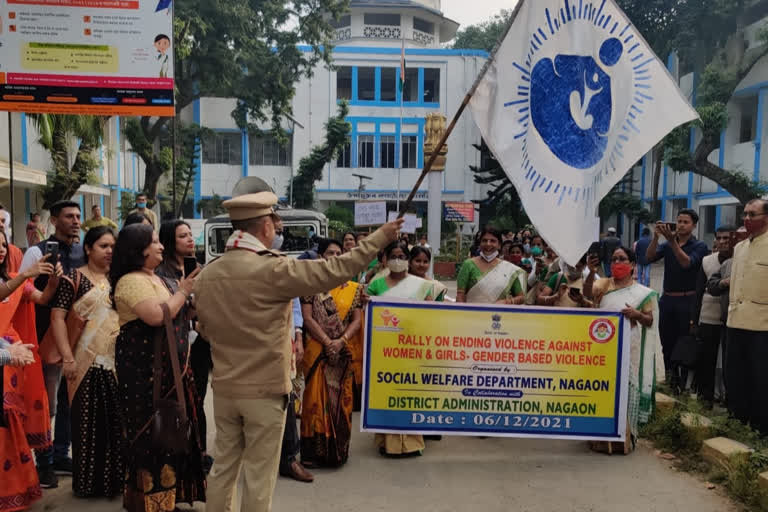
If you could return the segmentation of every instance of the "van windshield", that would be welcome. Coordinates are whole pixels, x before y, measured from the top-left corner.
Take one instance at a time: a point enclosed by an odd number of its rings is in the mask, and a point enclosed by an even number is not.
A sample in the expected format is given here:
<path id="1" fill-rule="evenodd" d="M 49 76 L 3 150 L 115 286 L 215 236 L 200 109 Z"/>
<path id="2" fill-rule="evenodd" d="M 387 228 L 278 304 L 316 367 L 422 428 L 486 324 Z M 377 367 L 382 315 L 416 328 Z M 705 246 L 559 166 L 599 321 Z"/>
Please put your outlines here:
<path id="1" fill-rule="evenodd" d="M 311 248 L 315 244 L 312 240 L 316 235 L 314 226 L 310 225 L 297 224 L 299 225 L 284 225 L 284 242 L 281 250 L 284 252 L 303 252 Z"/>
<path id="2" fill-rule="evenodd" d="M 317 243 L 312 241 L 316 236 L 315 226 L 308 224 L 296 224 L 294 225 L 284 225 L 284 240 L 281 252 L 303 252 L 309 250 Z M 226 243 L 233 232 L 232 226 L 217 226 L 210 229 L 209 246 L 209 251 L 214 257 L 221 256 L 226 251 Z"/>
<path id="3" fill-rule="evenodd" d="M 219 226 L 221 227 L 216 227 L 211 230 L 211 235 L 209 239 L 209 244 L 210 252 L 217 257 L 225 253 L 226 247 L 226 243 L 233 232 L 233 228 L 230 226 Z"/>

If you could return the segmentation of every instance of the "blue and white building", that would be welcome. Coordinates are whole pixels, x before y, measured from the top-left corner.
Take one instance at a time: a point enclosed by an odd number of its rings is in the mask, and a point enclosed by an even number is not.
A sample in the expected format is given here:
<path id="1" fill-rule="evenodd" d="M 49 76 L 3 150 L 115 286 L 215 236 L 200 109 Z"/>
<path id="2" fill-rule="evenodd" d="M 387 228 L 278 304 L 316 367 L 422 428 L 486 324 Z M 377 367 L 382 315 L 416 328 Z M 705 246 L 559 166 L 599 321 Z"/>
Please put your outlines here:
<path id="1" fill-rule="evenodd" d="M 126 118 L 112 117 L 106 121 L 103 137 L 103 144 L 100 150 L 100 164 L 88 184 L 82 186 L 72 199 L 80 204 L 84 220 L 90 216 L 92 206 L 98 204 L 104 215 L 116 219 L 122 191 L 136 193 L 144 186 L 144 165 L 139 156 L 132 152 L 124 133 Z M 26 247 L 25 227 L 32 212 L 41 212 L 43 204 L 40 188 L 46 185 L 53 165 L 49 153 L 39 144 L 37 128 L 28 115 L 21 113 L 12 113 L 10 117 L 14 172 L 14 208 L 12 214 L 12 227 L 16 245 Z M 10 157 L 8 139 L 9 128 L 7 112 L 2 112 L 0 117 L 0 201 L 9 211 L 10 207 Z M 73 159 L 78 142 L 74 138 L 69 142 Z"/>
<path id="2" fill-rule="evenodd" d="M 768 181 L 768 126 L 766 122 L 766 110 L 768 106 L 768 58 L 763 57 L 737 87 L 727 106 L 729 118 L 727 128 L 721 132 L 720 147 L 708 155 L 711 162 L 725 169 L 742 172 L 757 181 Z M 710 180 L 689 172 L 678 173 L 664 166 L 659 184 L 658 194 L 663 219 L 673 221 L 681 209 L 692 208 L 700 214 L 698 237 L 711 245 L 714 239 L 714 231 L 721 225 L 739 225 L 742 208 L 737 200 Z M 768 22 L 768 17 L 755 20 L 741 32 L 733 35 L 726 48 L 726 54 L 733 58 L 733 52 L 747 51 L 747 56 L 763 49 L 758 33 Z M 653 193 L 653 155 L 649 153 L 633 171 L 633 183 L 631 192 L 641 198 L 650 209 Z M 697 86 L 700 77 L 692 73 L 684 74 L 680 72 L 678 59 L 672 54 L 667 61 L 669 72 L 679 80 L 680 88 L 695 107 Z M 618 225 L 626 242 L 635 241 L 639 227 L 622 216 L 616 222 L 612 219 L 609 225 Z M 695 149 L 701 137 L 700 131 L 693 130 L 691 137 L 691 151 Z"/>
<path id="3" fill-rule="evenodd" d="M 235 99 L 203 97 L 185 110 L 182 117 L 216 131 L 218 135 L 203 142 L 203 154 L 194 188 L 195 203 L 214 194 L 228 198 L 235 183 L 244 176 L 257 176 L 267 181 L 283 199 L 288 199 L 290 180 L 301 158 L 310 153 L 312 147 L 323 142 L 325 121 L 337 114 L 339 100 L 347 100 L 351 106 L 348 120 L 352 126 L 351 142 L 337 161 L 326 166 L 322 180 L 316 184 L 321 210 L 333 201 L 347 203 L 362 199 L 384 199 L 395 203 L 397 199 L 398 170 L 400 166 L 400 198 L 405 199 L 415 183 L 423 165 L 424 124 L 427 113 L 441 112 L 450 120 L 487 59 L 485 51 L 445 49 L 444 45 L 455 37 L 459 24 L 442 15 L 440 0 L 352 0 L 349 13 L 335 23 L 334 71 L 319 65 L 312 78 L 298 82 L 293 108 L 295 123 L 287 122 L 284 127 L 291 132 L 291 145 L 281 148 L 272 137 L 252 137 L 238 129 L 231 115 L 236 105 Z M 468 113 L 460 120 L 448 142 L 449 152 L 443 187 L 443 201 L 468 201 L 485 197 L 485 189 L 474 182 L 468 166 L 480 164 L 480 153 L 471 145 L 480 142 L 480 134 Z M 406 73 L 404 90 L 399 90 L 401 50 L 404 39 L 406 50 Z M 426 211 L 426 180 L 416 200 L 418 209 Z M 371 177 L 362 181 L 355 174 Z"/>

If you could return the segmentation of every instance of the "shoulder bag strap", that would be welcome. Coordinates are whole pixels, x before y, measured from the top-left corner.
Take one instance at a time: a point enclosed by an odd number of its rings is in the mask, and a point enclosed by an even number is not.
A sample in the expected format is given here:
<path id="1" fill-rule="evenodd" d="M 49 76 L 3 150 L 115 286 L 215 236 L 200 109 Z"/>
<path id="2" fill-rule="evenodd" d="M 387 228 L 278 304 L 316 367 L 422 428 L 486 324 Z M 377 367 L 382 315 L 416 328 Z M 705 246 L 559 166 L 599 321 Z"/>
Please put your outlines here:
<path id="1" fill-rule="evenodd" d="M 184 398 L 181 378 L 181 374 L 178 356 L 178 344 L 176 334 L 171 319 L 169 307 L 167 303 L 161 303 L 161 307 L 163 311 L 163 317 L 167 341 L 168 341 L 169 355 L 172 367 L 177 398 L 182 411 L 183 417 L 186 421 L 187 415 L 186 406 L 186 402 Z"/>

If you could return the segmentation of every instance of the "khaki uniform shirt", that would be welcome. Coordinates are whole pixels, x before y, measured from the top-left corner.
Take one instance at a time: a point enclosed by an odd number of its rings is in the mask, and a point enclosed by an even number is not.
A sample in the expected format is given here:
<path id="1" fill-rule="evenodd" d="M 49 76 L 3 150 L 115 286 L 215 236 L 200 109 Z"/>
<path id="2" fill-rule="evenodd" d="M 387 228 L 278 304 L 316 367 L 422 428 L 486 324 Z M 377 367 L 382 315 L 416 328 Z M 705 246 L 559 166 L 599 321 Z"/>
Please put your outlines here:
<path id="1" fill-rule="evenodd" d="M 388 242 L 385 233 L 378 231 L 349 253 L 329 260 L 299 260 L 288 258 L 277 252 L 267 249 L 252 236 L 249 241 L 259 246 L 260 250 L 231 249 L 204 269 L 196 280 L 195 291 L 200 332 L 211 344 L 213 362 L 212 387 L 217 394 L 239 398 L 259 398 L 285 395 L 291 391 L 290 368 L 292 350 L 290 329 L 292 312 L 291 302 L 295 297 L 313 295 L 330 290 L 342 284 L 367 267 L 369 263 Z"/>
<path id="2" fill-rule="evenodd" d="M 727 327 L 762 332 L 768 331 L 768 232 L 751 240 L 746 240 L 735 246 L 731 274 L 729 304 Z"/>

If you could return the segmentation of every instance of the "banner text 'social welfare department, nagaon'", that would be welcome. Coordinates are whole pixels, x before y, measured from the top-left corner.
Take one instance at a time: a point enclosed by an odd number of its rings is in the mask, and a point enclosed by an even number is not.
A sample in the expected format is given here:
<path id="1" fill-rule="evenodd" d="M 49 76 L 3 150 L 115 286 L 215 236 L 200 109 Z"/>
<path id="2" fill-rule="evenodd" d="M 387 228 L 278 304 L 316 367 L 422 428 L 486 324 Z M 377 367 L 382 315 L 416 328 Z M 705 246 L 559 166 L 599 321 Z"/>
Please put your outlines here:
<path id="1" fill-rule="evenodd" d="M 394 302 L 374 299 L 368 306 L 366 320 L 364 403 L 361 430 L 375 432 L 423 433 L 607 440 L 624 440 L 626 430 L 629 342 L 627 321 L 618 313 L 588 310 Z"/>

